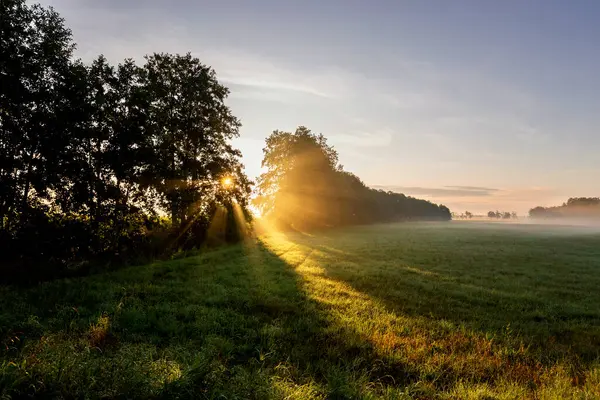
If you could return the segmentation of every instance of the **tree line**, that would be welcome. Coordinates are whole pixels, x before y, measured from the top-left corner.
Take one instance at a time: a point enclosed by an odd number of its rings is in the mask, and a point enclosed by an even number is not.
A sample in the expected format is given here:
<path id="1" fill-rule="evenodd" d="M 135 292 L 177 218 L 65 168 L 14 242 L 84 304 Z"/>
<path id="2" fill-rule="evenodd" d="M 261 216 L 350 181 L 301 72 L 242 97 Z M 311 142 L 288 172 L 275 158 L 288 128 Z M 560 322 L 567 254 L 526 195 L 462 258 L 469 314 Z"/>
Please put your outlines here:
<path id="1" fill-rule="evenodd" d="M 497 211 L 490 211 L 485 215 L 474 215 L 471 211 L 466 211 L 460 214 L 452 212 L 452 219 L 471 219 L 475 217 L 478 218 L 484 218 L 486 215 L 490 219 L 518 219 L 518 216 L 516 212 L 501 211 L 495 210 Z"/>
<path id="2" fill-rule="evenodd" d="M 453 212 L 451 213 L 452 219 L 472 219 L 475 215 L 469 211 L 465 211 L 464 213 L 459 214 L 455 212 Z"/>
<path id="3" fill-rule="evenodd" d="M 101 55 L 88 64 L 73 58 L 74 44 L 69 30 L 56 12 L 38 5 L 30 6 L 21 0 L 7 0 L 0 3 L 0 242 L 3 264 L 29 274 L 42 267 L 47 272 L 77 268 L 94 260 L 110 262 L 163 254 L 171 249 L 190 248 L 203 241 L 213 214 L 218 207 L 231 208 L 233 201 L 245 210 L 251 188 L 241 163 L 241 153 L 228 143 L 238 135 L 240 123 L 224 103 L 229 90 L 218 82 L 215 72 L 190 55 L 154 54 L 146 56 L 141 65 L 129 59 L 113 66 Z M 225 177 L 236 185 L 221 185 Z"/>
<path id="4" fill-rule="evenodd" d="M 502 212 L 497 210 L 495 211 L 489 211 L 487 214 L 488 218 L 493 219 L 518 219 L 518 217 L 517 213 L 513 211 L 513 212 L 504 211 Z"/>
<path id="5" fill-rule="evenodd" d="M 532 218 L 542 219 L 557 218 L 600 218 L 600 198 L 596 197 L 577 197 L 573 198 L 570 198 L 560 206 L 548 207 L 539 206 L 532 208 L 529 212 L 529 216 Z"/>
<path id="6" fill-rule="evenodd" d="M 312 133 L 308 128 L 300 126 L 293 132 L 275 131 L 267 138 L 262 165 L 267 171 L 258 178 L 258 195 L 255 200 L 255 204 L 260 210 L 262 215 L 274 221 L 281 227 L 305 229 L 417 219 L 450 220 L 451 214 L 447 207 L 407 196 L 403 194 L 369 188 L 355 175 L 344 170 L 339 163 L 337 151 L 328 144 L 325 136 Z"/>

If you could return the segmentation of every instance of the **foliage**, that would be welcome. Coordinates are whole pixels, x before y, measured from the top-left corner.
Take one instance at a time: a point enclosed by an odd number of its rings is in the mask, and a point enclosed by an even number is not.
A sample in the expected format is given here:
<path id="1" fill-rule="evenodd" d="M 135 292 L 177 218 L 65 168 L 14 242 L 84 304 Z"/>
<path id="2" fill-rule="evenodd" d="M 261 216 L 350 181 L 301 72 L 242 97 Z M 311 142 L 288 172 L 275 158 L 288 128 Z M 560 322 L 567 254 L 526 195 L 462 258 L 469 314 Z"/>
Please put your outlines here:
<path id="1" fill-rule="evenodd" d="M 258 183 L 258 195 L 255 202 L 263 215 L 285 226 L 293 226 L 297 228 L 338 226 L 409 219 L 450 219 L 450 212 L 446 207 L 437 205 L 396 193 L 370 189 L 356 175 L 345 171 L 338 163 L 338 155 L 334 148 L 328 145 L 324 135 L 316 135 L 304 127 L 299 127 L 294 133 L 275 131 L 267 138 L 262 166 L 268 170 L 260 176 Z"/>
<path id="2" fill-rule="evenodd" d="M 153 146 L 152 162 L 149 166 L 148 173 L 164 207 L 170 211 L 171 219 L 174 224 L 186 225 L 209 204 L 228 202 L 235 198 L 240 203 L 245 204 L 250 184 L 242 171 L 242 166 L 239 161 L 241 153 L 231 147 L 228 141 L 238 135 L 239 122 L 224 103 L 229 90 L 218 83 L 214 70 L 202 64 L 188 53 L 185 57 L 166 54 L 155 54 L 146 58 L 144 77 L 149 98 L 150 127 Z M 220 180 L 226 176 L 236 181 L 232 189 L 224 188 Z"/>
<path id="3" fill-rule="evenodd" d="M 540 206 L 532 208 L 529 212 L 530 217 L 542 219 L 553 218 L 563 218 L 586 219 L 596 219 L 600 218 L 600 198 L 594 197 L 588 198 L 584 197 L 578 198 L 569 198 L 568 201 L 560 206 L 550 207 L 542 207 Z"/>
<path id="4" fill-rule="evenodd" d="M 497 211 L 489 211 L 487 214 L 488 218 L 495 219 L 518 219 L 518 217 L 517 213 L 513 211 L 514 212 L 503 211 L 505 212 Z"/>
<path id="5" fill-rule="evenodd" d="M 465 211 L 465 212 L 460 214 L 454 213 L 456 212 L 451 213 L 452 217 L 452 219 L 471 219 L 475 216 L 469 211 Z"/>
<path id="6" fill-rule="evenodd" d="M 0 289 L 0 397 L 95 398 L 325 398 L 450 399 L 597 398 L 600 394 L 600 309 L 600 275 L 598 235 L 579 234 L 571 228 L 508 224 L 474 224 L 416 223 L 374 225 L 328 230 L 326 234 L 268 233 L 259 239 L 190 257 L 76 279 L 56 280 L 29 289 L 8 287 Z"/>
<path id="7" fill-rule="evenodd" d="M 130 59 L 114 67 L 101 55 L 88 65 L 72 58 L 71 34 L 56 11 L 38 6 L 29 6 L 22 0 L 8 0 L 0 3 L 0 169 L 0 245 L 3 249 L 3 280 L 17 279 L 17 272 L 29 279 L 64 274 L 76 269 L 85 270 L 91 263 L 124 262 L 199 246 L 204 242 L 214 214 L 219 209 L 231 210 L 239 206 L 246 217 L 250 183 L 243 171 L 240 152 L 230 146 L 230 140 L 238 135 L 239 122 L 224 103 L 229 91 L 218 82 L 214 70 L 189 55 L 152 54 L 139 66 Z M 224 177 L 235 183 L 226 187 L 220 183 Z M 228 231 L 238 231 L 234 225 Z"/>

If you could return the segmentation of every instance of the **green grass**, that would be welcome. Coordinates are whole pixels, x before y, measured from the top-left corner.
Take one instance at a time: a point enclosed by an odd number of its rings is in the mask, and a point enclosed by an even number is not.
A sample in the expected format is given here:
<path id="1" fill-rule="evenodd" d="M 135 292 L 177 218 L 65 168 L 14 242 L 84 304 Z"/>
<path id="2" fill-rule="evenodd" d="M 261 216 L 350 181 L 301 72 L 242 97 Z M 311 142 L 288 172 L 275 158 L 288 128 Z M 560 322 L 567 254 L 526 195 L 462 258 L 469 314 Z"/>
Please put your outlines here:
<path id="1" fill-rule="evenodd" d="M 80 279 L 54 281 L 29 288 L 0 287 L 0 398 L 27 396 L 77 398 L 332 398 L 383 398 L 538 399 L 600 398 L 600 234 L 581 234 L 566 228 L 474 223 L 409 223 L 358 227 L 317 233 L 270 233 L 240 245 L 209 252 L 199 256 L 148 265 Z"/>

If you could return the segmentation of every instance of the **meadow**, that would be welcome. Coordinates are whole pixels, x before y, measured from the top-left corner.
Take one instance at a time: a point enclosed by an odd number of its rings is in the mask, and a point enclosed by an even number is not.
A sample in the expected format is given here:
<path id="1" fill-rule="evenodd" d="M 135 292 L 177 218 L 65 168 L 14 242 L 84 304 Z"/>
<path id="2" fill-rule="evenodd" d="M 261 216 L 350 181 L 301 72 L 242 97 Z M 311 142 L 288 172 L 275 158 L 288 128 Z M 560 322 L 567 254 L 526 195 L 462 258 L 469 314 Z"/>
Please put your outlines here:
<path id="1" fill-rule="evenodd" d="M 56 280 L 31 287 L 0 287 L 0 398 L 32 396 L 54 398 L 125 398 L 294 399 L 298 398 L 473 399 L 587 399 L 600 398 L 600 234 L 575 228 L 474 222 L 377 224 L 309 233 L 264 231 L 258 237 L 197 255 L 75 279 Z"/>

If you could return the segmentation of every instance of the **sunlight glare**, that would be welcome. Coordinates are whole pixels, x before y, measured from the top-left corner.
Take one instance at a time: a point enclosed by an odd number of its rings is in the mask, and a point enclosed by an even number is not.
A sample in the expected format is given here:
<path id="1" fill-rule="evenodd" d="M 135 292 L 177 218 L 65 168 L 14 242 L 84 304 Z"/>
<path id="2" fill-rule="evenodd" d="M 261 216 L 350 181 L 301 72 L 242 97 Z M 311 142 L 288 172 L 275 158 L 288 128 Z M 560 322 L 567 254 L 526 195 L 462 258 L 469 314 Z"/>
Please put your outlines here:
<path id="1" fill-rule="evenodd" d="M 226 189 L 233 187 L 233 179 L 230 177 L 224 177 L 221 182 L 222 186 Z"/>

